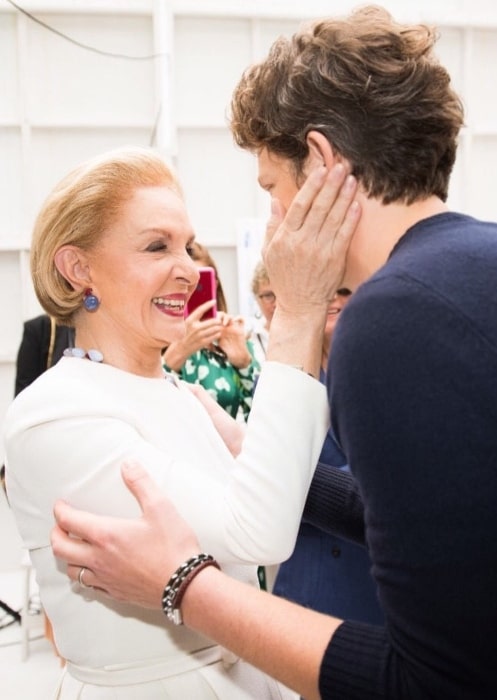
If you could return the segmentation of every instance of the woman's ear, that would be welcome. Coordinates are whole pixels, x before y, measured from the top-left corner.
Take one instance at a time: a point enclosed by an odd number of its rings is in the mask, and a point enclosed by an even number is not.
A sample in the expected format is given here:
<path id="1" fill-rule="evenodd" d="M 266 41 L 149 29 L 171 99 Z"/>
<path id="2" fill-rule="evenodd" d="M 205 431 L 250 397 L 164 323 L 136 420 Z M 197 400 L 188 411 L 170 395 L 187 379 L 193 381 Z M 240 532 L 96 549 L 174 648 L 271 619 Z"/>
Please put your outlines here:
<path id="1" fill-rule="evenodd" d="M 85 253 L 78 247 L 71 245 L 66 245 L 58 249 L 54 257 L 54 262 L 56 267 L 59 272 L 75 290 L 91 287 L 91 282 L 87 257 Z"/>
<path id="2" fill-rule="evenodd" d="M 329 170 L 335 164 L 339 162 L 343 162 L 343 158 L 334 151 L 332 144 L 328 141 L 327 137 L 320 132 L 315 130 L 310 130 L 306 136 L 306 142 L 309 149 L 308 164 L 311 168 L 317 167 L 324 164 Z"/>

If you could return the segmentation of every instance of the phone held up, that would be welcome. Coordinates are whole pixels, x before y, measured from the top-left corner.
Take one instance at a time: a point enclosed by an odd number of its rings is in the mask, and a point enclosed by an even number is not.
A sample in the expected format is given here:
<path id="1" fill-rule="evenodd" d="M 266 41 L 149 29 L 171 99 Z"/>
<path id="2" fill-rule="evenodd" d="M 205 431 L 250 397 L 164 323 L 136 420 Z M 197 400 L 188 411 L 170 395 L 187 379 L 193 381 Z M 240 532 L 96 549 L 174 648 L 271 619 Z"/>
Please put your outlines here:
<path id="1" fill-rule="evenodd" d="M 202 304 L 208 301 L 216 299 L 216 277 L 214 269 L 208 266 L 199 268 L 200 275 L 198 284 L 187 303 L 185 310 L 185 317 L 191 313 Z M 205 312 L 201 319 L 204 320 L 216 317 L 217 313 L 216 304 Z"/>

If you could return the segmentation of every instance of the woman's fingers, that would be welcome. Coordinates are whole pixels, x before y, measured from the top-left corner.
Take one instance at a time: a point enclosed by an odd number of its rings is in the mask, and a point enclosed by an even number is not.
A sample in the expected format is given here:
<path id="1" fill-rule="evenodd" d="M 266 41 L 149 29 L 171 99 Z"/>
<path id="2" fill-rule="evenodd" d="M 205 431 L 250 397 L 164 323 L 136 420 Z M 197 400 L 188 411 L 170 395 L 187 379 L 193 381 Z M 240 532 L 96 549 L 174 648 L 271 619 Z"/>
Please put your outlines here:
<path id="1" fill-rule="evenodd" d="M 323 167 L 314 169 L 294 198 L 284 218 L 274 230 L 278 217 L 274 211 L 269 225 L 264 248 L 264 258 L 271 282 L 277 297 L 280 310 L 307 313 L 314 307 L 327 305 L 328 301 L 332 298 L 343 278 L 347 251 L 360 216 L 360 208 L 354 200 L 357 188 L 356 178 L 347 174 L 345 166 L 337 163 L 329 172 Z"/>

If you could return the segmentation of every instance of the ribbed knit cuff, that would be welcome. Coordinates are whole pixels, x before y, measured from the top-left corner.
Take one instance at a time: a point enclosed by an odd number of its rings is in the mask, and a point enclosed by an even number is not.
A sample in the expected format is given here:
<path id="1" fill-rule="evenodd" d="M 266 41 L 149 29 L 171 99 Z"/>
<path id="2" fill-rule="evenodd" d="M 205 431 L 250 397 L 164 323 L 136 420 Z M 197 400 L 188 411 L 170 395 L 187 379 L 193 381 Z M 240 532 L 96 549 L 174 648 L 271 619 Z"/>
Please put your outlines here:
<path id="1" fill-rule="evenodd" d="M 357 487 L 357 483 L 351 474 L 338 468 L 318 463 L 313 478 L 309 491 L 304 511 L 304 520 L 309 523 L 330 533 L 364 545 L 364 532 L 363 505 Z"/>
<path id="2" fill-rule="evenodd" d="M 349 700 L 379 700 L 386 697 L 385 689 L 387 685 L 386 673 L 388 660 L 391 651 L 385 628 L 358 622 L 345 621 L 336 631 L 325 653 L 320 670 L 319 688 L 322 698 L 345 698 Z"/>

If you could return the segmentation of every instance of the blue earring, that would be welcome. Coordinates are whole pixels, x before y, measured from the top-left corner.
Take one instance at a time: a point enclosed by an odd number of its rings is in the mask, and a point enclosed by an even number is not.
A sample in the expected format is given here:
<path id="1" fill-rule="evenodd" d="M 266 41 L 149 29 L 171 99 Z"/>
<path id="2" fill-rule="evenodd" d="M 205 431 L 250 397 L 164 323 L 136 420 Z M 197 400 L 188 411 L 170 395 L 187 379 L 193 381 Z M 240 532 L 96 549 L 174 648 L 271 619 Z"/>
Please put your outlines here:
<path id="1" fill-rule="evenodd" d="M 93 312 L 97 310 L 100 304 L 100 300 L 93 293 L 91 288 L 87 288 L 84 293 L 83 305 L 88 312 Z"/>

